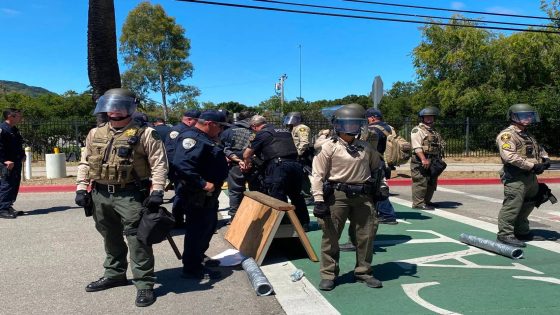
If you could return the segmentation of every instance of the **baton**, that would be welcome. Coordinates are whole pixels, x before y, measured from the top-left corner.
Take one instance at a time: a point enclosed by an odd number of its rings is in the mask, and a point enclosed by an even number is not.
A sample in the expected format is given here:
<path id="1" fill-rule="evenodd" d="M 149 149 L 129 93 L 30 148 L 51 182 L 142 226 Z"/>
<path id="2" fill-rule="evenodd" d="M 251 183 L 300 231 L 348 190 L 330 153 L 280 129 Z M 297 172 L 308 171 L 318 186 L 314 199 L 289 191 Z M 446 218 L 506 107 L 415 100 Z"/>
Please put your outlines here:
<path id="1" fill-rule="evenodd" d="M 176 256 L 178 260 L 181 260 L 182 258 L 182 256 L 178 248 L 171 235 L 168 234 L 166 237 Z"/>

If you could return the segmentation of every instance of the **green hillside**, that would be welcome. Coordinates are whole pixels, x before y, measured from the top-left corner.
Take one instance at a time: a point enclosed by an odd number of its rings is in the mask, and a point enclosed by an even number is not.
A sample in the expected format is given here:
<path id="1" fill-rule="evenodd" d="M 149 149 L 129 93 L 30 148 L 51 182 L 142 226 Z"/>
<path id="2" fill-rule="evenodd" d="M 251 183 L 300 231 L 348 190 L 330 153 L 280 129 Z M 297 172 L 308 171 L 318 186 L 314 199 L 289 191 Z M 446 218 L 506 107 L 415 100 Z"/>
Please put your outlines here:
<path id="1" fill-rule="evenodd" d="M 14 93 L 12 92 L 28 95 L 33 97 L 38 96 L 44 94 L 56 94 L 52 92 L 40 87 L 29 86 L 25 84 L 19 82 L 11 81 L 0 80 L 0 94 Z"/>

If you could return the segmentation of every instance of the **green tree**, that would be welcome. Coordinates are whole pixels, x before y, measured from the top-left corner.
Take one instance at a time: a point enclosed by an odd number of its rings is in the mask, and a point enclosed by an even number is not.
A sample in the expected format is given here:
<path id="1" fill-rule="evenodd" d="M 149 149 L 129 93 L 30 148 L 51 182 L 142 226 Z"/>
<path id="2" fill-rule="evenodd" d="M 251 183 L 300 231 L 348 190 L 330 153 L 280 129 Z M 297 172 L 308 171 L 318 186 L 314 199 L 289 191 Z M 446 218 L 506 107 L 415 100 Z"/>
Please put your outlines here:
<path id="1" fill-rule="evenodd" d="M 130 12 L 123 26 L 120 41 L 120 51 L 123 55 L 125 63 L 129 68 L 123 75 L 123 81 L 141 95 L 145 95 L 147 91 L 161 91 L 164 120 L 168 118 L 167 95 L 180 94 L 187 94 L 191 97 L 197 97 L 200 93 L 198 89 L 184 85 L 181 81 L 192 76 L 193 66 L 188 60 L 190 47 L 190 40 L 184 36 L 185 29 L 177 24 L 174 18 L 167 16 L 161 5 L 152 5 L 148 2 L 143 2 Z"/>

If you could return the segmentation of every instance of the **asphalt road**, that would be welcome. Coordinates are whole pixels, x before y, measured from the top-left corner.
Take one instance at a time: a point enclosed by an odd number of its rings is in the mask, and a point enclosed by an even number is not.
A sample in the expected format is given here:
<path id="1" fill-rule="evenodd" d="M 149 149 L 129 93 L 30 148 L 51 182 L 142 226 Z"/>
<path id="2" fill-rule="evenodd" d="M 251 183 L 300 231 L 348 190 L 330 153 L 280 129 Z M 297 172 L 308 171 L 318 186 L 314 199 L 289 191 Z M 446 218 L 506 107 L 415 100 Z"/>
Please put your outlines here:
<path id="1" fill-rule="evenodd" d="M 503 198 L 503 185 L 449 185 L 447 186 L 439 186 L 435 193 L 432 201 L 439 204 L 439 209 L 495 224 L 497 224 L 497 219 Z M 530 217 L 531 227 L 534 233 L 545 237 L 549 240 L 560 242 L 560 203 L 553 205 L 548 202 L 539 208 L 534 210 Z M 403 199 L 407 201 L 411 200 L 411 186 L 394 186 L 390 188 L 393 195 L 391 198 L 396 198 Z M 560 197 L 560 184 L 548 184 L 552 191 L 556 196 Z"/>

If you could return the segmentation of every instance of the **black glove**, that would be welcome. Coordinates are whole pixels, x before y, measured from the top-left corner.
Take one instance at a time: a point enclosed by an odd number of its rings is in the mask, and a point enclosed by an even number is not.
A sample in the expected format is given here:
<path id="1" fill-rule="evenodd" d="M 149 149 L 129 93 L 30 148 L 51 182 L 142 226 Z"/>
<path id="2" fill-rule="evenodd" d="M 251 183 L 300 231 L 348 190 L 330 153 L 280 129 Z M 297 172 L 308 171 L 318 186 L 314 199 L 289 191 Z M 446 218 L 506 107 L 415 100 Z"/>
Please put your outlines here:
<path id="1" fill-rule="evenodd" d="M 545 166 L 545 170 L 550 168 L 551 164 L 551 162 L 549 158 L 542 158 L 542 161 Z"/>
<path id="2" fill-rule="evenodd" d="M 327 205 L 323 202 L 315 202 L 315 207 L 314 205 L 313 213 L 315 217 L 323 219 L 324 218 L 330 216 L 330 210 L 328 205 Z"/>
<path id="3" fill-rule="evenodd" d="M 77 190 L 76 192 L 75 201 L 76 205 L 80 206 L 81 207 L 86 207 L 91 201 L 91 197 L 87 192 L 86 190 Z"/>
<path id="4" fill-rule="evenodd" d="M 546 164 L 542 163 L 535 163 L 532 169 L 534 173 L 538 175 L 543 173 L 546 168 Z"/>
<path id="5" fill-rule="evenodd" d="M 163 200 L 164 192 L 160 190 L 154 190 L 150 195 L 144 202 L 143 205 L 148 208 L 151 209 L 157 209 L 162 203 L 163 205 Z"/>

